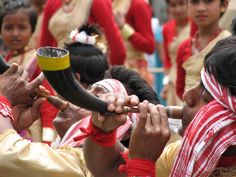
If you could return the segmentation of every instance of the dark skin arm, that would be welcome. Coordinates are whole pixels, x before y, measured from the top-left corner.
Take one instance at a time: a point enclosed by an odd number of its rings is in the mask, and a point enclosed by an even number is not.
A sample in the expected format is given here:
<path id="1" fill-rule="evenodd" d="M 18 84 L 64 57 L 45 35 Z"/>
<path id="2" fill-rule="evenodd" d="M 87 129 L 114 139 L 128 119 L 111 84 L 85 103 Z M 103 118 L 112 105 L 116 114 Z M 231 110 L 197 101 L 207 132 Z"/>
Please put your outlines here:
<path id="1" fill-rule="evenodd" d="M 36 79 L 31 82 L 28 82 L 28 75 L 26 71 L 24 71 L 22 67 L 16 64 L 12 64 L 7 71 L 0 75 L 0 84 L 1 82 L 0 91 L 0 95 L 1 95 L 7 98 L 13 108 L 13 112 L 14 120 L 13 122 L 7 119 L 3 119 L 1 122 L 1 126 L 0 130 L 1 134 L 2 132 L 13 128 L 18 131 L 22 130 L 29 127 L 39 116 L 38 114 L 40 105 L 44 99 L 36 96 L 39 91 L 46 94 L 49 92 L 39 85 L 42 83 L 43 79 L 42 75 L 39 75 Z"/>
<path id="2" fill-rule="evenodd" d="M 140 113 L 140 120 L 136 128 L 132 131 L 129 153 L 129 159 L 136 158 L 145 159 L 153 161 L 157 160 L 162 152 L 170 136 L 167 117 L 166 113 L 163 106 L 158 106 L 158 108 L 151 104 L 146 101 L 138 104 L 139 109 Z M 120 164 L 124 163 L 120 155 L 120 152 L 124 151 L 124 147 L 117 142 L 114 146 L 108 148 L 100 146 L 95 143 L 89 138 L 87 138 L 84 148 L 84 155 L 87 167 L 92 173 L 96 177 L 121 177 L 127 175 L 119 173 L 118 168 Z M 113 129 L 117 128 L 120 125 L 125 121 L 125 114 L 120 114 L 112 117 L 106 116 L 93 116 L 92 120 L 94 125 L 99 128 L 104 132 L 108 132 L 112 131 L 111 126 L 113 121 Z M 134 105 L 138 103 L 137 98 L 135 101 L 135 97 L 131 98 L 123 97 L 118 95 L 115 99 L 113 98 L 108 99 L 108 108 L 110 111 L 114 111 L 118 113 L 121 113 L 124 105 L 128 102 L 133 103 L 130 105 Z"/>

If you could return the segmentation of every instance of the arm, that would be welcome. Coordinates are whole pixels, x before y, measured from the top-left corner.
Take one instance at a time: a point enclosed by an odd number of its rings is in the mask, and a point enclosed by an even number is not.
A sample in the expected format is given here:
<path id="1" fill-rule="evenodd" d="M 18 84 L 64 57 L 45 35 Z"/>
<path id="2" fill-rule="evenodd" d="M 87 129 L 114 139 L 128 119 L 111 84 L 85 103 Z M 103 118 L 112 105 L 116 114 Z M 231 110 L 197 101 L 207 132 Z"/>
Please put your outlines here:
<path id="1" fill-rule="evenodd" d="M 158 106 L 157 109 L 154 105 L 150 104 L 146 101 L 139 104 L 140 120 L 137 126 L 133 131 L 131 136 L 129 157 L 126 163 L 130 164 L 130 162 L 139 161 L 147 161 L 152 164 L 152 169 L 148 170 L 144 167 L 136 167 L 136 165 L 127 166 L 127 168 L 132 168 L 134 172 L 127 171 L 127 176 L 144 176 L 138 172 L 142 171 L 146 171 L 147 175 L 143 175 L 148 177 L 151 170 L 153 172 L 151 176 L 154 177 L 155 172 L 155 167 L 154 163 L 160 155 L 164 147 L 170 136 L 169 131 L 167 117 L 166 113 L 163 107 Z M 125 176 L 118 172 L 118 167 L 123 161 L 120 156 L 120 152 L 124 150 L 117 142 L 111 146 L 105 147 L 100 144 L 100 147 L 94 136 L 86 139 L 84 153 L 86 164 L 90 171 L 98 176 L 108 177 Z M 108 121 L 112 121 L 116 120 L 120 122 L 124 121 L 124 115 L 118 114 L 111 117 L 104 116 L 92 117 L 92 125 L 99 127 L 100 131 L 107 132 L 106 127 Z M 116 103 L 112 102 L 108 102 L 108 110 L 117 112 L 121 114 L 124 103 L 127 98 L 123 98 L 113 99 Z M 109 100 L 112 100 L 110 96 Z M 115 121 L 114 124 L 118 124 Z M 109 128 L 112 126 L 108 126 Z M 133 101 L 137 102 L 136 100 Z"/>
<path id="2" fill-rule="evenodd" d="M 170 33 L 169 26 L 171 25 L 167 25 L 170 23 L 168 23 L 164 25 L 163 28 L 163 37 L 164 53 L 164 65 L 165 71 L 168 75 L 169 70 L 171 66 L 171 60 L 169 54 L 168 47 L 169 49 L 168 38 L 170 38 Z"/>
<path id="3" fill-rule="evenodd" d="M 82 161 L 81 151 L 76 152 L 74 151 L 61 150 L 53 151 L 48 145 L 40 143 L 31 143 L 30 141 L 22 139 L 13 129 L 13 127 L 18 130 L 24 129 L 26 125 L 30 125 L 38 116 L 38 110 L 43 100 L 38 97 L 29 99 L 33 92 L 42 82 L 42 81 L 37 78 L 31 82 L 27 82 L 27 75 L 21 67 L 13 64 L 4 74 L 0 75 L 1 86 L 0 89 L 0 101 L 1 105 L 0 110 L 0 153 L 1 159 L 4 163 L 0 163 L 0 176 L 10 177 L 14 176 L 21 177 L 42 177 L 40 176 L 48 177 L 54 174 L 57 176 L 67 176 L 76 177 L 80 176 L 81 177 L 86 176 L 87 173 Z M 11 108 L 12 104 L 14 106 L 13 113 Z M 23 94 L 25 98 L 21 98 Z M 16 117 L 12 116 L 16 115 Z"/>
<path id="4" fill-rule="evenodd" d="M 50 19 L 53 15 L 58 9 L 61 5 L 61 1 L 59 0 L 47 0 L 46 4 L 45 5 L 43 16 L 42 23 L 41 31 L 39 40 L 39 45 L 40 47 L 47 46 L 56 46 L 57 44 L 56 40 L 54 38 L 50 32 L 48 28 Z"/>
<path id="5" fill-rule="evenodd" d="M 0 176 L 11 177 L 15 176 L 20 177 L 43 177 L 51 177 L 53 173 L 53 175 L 59 177 L 64 177 L 65 175 L 69 177 L 83 177 L 87 176 L 88 172 L 83 161 L 82 152 L 80 149 L 76 150 L 62 149 L 54 150 L 47 145 L 42 143 L 31 143 L 30 141 L 22 139 L 11 127 L 11 122 L 5 118 L 0 117 L 0 122 L 1 126 L 7 126 L 5 133 L 0 133 L 0 153 L 1 159 L 4 163 L 0 163 Z"/>
<path id="6" fill-rule="evenodd" d="M 113 65 L 123 65 L 126 57 L 126 53 L 122 37 L 121 36 L 118 28 L 116 24 L 115 23 L 114 18 L 112 12 L 111 4 L 110 0 L 94 0 L 92 5 L 91 14 L 91 18 L 97 23 L 101 26 L 104 31 L 106 38 L 107 39 L 110 51 L 110 64 Z"/>
<path id="7" fill-rule="evenodd" d="M 176 92 L 179 98 L 182 100 L 182 96 L 184 92 L 185 84 L 185 71 L 183 67 L 183 64 L 186 59 L 191 56 L 191 40 L 189 39 L 187 40 L 186 40 L 182 43 L 180 45 L 177 52 L 177 60 L 176 58 L 177 66 L 177 71 L 176 88 Z"/>
<path id="8" fill-rule="evenodd" d="M 154 38 L 151 25 L 151 11 L 149 6 L 146 2 L 142 1 L 141 1 L 137 3 L 132 7 L 132 5 L 130 11 L 132 11 L 134 20 L 134 26 L 132 27 L 134 31 L 134 32 L 129 38 L 129 40 L 136 49 L 146 53 L 151 54 L 155 51 L 155 45 Z M 123 28 L 122 30 L 121 28 L 121 34 L 122 32 Z"/>

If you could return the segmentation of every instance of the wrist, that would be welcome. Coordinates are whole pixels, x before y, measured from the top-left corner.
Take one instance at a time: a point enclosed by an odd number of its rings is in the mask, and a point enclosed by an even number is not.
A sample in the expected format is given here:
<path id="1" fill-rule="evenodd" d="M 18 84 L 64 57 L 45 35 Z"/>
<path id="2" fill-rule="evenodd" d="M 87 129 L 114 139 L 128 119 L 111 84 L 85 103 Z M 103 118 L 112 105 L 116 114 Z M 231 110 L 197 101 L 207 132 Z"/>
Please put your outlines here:
<path id="1" fill-rule="evenodd" d="M 124 39 L 129 39 L 135 32 L 135 31 L 132 26 L 128 25 L 130 24 L 125 23 L 122 27 L 121 29 L 120 27 L 121 34 Z"/>
<path id="2" fill-rule="evenodd" d="M 151 161 L 152 160 L 140 159 L 129 159 L 128 156 L 128 152 L 123 153 L 123 151 L 121 154 L 126 163 L 125 165 L 120 165 L 119 170 L 122 173 L 126 173 L 128 177 L 136 176 L 149 177 L 155 177 L 155 162 Z"/>
<path id="3" fill-rule="evenodd" d="M 82 127 L 81 126 L 80 131 L 84 133 L 83 135 L 80 135 L 74 138 L 74 141 L 79 141 L 85 138 L 90 137 L 91 140 L 95 143 L 101 146 L 106 147 L 110 147 L 114 145 L 115 145 L 116 141 L 116 130 L 113 131 L 109 133 L 105 133 L 103 132 L 98 128 L 93 125 L 92 121 L 92 117 L 90 117 L 89 125 L 86 128 Z"/>
<path id="4" fill-rule="evenodd" d="M 12 107 L 10 103 L 6 97 L 2 96 L 0 96 L 0 116 L 5 117 L 3 118 L 8 118 L 13 121 L 13 118 Z"/>

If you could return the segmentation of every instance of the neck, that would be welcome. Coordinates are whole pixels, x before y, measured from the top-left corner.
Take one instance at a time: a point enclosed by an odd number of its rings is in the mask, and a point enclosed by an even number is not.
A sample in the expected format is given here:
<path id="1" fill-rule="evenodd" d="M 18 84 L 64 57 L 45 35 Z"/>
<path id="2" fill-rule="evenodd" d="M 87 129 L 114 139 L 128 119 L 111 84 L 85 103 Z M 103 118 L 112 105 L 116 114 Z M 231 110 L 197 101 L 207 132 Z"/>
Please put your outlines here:
<path id="1" fill-rule="evenodd" d="M 188 18 L 184 18 L 186 19 L 176 20 L 177 27 L 178 26 L 185 26 L 188 22 Z"/>
<path id="2" fill-rule="evenodd" d="M 219 23 L 206 27 L 201 27 L 203 28 L 199 27 L 199 37 L 205 37 L 203 38 L 208 37 L 209 37 L 213 35 L 215 32 L 220 30 L 220 28 L 218 24 Z"/>

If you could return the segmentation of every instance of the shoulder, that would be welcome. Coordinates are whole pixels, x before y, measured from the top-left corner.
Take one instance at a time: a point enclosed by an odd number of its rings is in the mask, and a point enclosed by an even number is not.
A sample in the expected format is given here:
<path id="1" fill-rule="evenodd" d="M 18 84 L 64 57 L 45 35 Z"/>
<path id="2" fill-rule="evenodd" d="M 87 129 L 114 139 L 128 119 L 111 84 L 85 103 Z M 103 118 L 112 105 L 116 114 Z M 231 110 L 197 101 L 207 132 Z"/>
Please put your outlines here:
<path id="1" fill-rule="evenodd" d="M 131 4 L 131 8 L 140 9 L 146 8 L 146 7 L 150 8 L 149 3 L 145 0 L 132 0 Z"/>
<path id="2" fill-rule="evenodd" d="M 163 25 L 163 31 L 169 31 L 169 30 L 173 31 L 173 27 L 175 27 L 175 21 L 173 20 L 171 20 L 169 21 Z"/>

